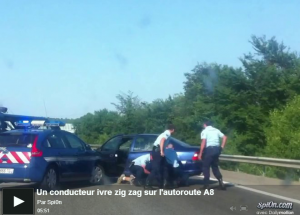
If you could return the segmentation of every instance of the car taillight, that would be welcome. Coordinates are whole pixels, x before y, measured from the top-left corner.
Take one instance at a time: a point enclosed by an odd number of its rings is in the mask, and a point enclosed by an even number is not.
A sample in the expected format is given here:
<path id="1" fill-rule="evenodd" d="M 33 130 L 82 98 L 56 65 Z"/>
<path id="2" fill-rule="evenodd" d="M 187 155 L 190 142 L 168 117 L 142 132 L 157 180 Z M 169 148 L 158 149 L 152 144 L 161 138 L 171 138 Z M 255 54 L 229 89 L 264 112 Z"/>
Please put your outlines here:
<path id="1" fill-rule="evenodd" d="M 38 136 L 36 136 L 34 140 L 31 152 L 31 157 L 41 157 L 43 154 L 43 152 L 37 148 L 37 146 Z"/>
<path id="2" fill-rule="evenodd" d="M 196 161 L 200 159 L 198 159 L 199 152 L 195 152 L 192 158 L 192 161 Z"/>

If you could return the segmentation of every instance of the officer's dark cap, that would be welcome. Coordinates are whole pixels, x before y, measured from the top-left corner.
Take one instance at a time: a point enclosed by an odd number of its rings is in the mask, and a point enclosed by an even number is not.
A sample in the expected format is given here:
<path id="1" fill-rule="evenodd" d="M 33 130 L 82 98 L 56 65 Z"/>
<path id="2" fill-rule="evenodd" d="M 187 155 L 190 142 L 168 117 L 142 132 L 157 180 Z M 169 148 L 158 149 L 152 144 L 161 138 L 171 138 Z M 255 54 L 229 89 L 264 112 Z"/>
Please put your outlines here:
<path id="1" fill-rule="evenodd" d="M 175 130 L 175 126 L 172 124 L 168 124 L 167 129 L 170 130 Z"/>
<path id="2" fill-rule="evenodd" d="M 208 120 L 203 123 L 207 126 L 211 126 L 213 124 L 212 121 Z"/>

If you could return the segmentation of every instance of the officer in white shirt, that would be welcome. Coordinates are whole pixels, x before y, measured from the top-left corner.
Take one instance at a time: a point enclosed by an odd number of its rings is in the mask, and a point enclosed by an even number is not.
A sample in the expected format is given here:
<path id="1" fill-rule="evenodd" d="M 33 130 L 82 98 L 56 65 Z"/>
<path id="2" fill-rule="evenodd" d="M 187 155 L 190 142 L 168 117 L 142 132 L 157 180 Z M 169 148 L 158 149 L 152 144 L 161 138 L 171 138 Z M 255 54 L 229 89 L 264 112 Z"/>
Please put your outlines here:
<path id="1" fill-rule="evenodd" d="M 146 184 L 144 183 L 148 173 L 149 175 L 150 173 L 146 168 L 146 167 L 147 162 L 150 162 L 150 154 L 145 154 L 133 160 L 132 163 L 129 168 L 131 172 L 134 176 L 135 177 L 134 181 L 136 185 L 140 186 Z"/>
<path id="2" fill-rule="evenodd" d="M 150 154 L 146 154 L 141 156 L 140 156 L 133 160 L 130 165 L 129 168 L 130 172 L 132 173 L 131 177 L 126 177 L 125 174 L 122 174 L 118 179 L 117 183 L 119 184 L 123 181 L 129 181 L 132 185 L 134 179 L 134 184 L 140 186 L 144 184 L 144 181 L 147 176 L 147 174 L 151 174 L 150 173 L 146 168 L 147 161 L 148 162 L 150 162 Z"/>
<path id="3" fill-rule="evenodd" d="M 164 148 L 165 142 L 171 135 L 175 130 L 174 126 L 171 123 L 164 132 L 158 136 L 156 140 L 153 145 L 152 156 L 151 168 L 151 172 L 148 177 L 146 181 L 146 187 L 144 188 L 152 188 L 151 184 L 155 178 L 157 178 L 160 184 L 161 189 L 162 188 L 164 183 L 164 176 L 166 171 L 164 171 L 165 167 Z"/>
<path id="4" fill-rule="evenodd" d="M 203 189 L 207 189 L 208 187 L 210 176 L 210 167 L 211 167 L 214 175 L 219 182 L 219 185 L 221 189 L 225 190 L 225 186 L 223 182 L 221 173 L 220 173 L 218 165 L 219 161 L 219 157 L 222 151 L 225 146 L 227 138 L 221 131 L 213 127 L 211 122 L 209 121 L 208 121 L 203 124 L 204 129 L 201 133 L 201 140 L 202 140 L 200 149 L 199 158 L 202 162 L 203 166 L 204 181 L 204 185 Z M 222 144 L 220 147 L 220 138 L 222 138 Z"/>

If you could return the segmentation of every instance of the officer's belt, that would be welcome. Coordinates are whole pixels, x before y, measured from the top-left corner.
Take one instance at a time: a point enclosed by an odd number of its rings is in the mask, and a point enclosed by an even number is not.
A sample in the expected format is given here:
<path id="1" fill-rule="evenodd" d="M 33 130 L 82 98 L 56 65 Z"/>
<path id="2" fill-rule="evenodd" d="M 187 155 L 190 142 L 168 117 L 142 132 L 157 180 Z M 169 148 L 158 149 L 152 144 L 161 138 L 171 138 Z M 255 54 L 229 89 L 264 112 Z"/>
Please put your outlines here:
<path id="1" fill-rule="evenodd" d="M 153 146 L 153 151 L 160 151 L 160 147 L 158 146 Z"/>

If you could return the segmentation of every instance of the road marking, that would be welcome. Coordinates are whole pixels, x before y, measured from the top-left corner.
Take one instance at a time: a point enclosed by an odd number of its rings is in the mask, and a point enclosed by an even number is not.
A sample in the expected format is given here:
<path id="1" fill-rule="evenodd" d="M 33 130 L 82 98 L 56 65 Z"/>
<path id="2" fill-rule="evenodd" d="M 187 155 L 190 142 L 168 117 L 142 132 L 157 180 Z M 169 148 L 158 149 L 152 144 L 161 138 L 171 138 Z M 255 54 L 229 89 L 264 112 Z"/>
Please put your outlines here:
<path id="1" fill-rule="evenodd" d="M 287 201 L 292 202 L 299 204 L 300 204 L 300 200 L 294 199 L 279 195 L 271 193 L 270 193 L 263 191 L 258 190 L 251 188 L 239 185 L 233 185 L 236 187 L 246 190 L 254 192 L 265 195 L 280 199 Z"/>
<path id="2" fill-rule="evenodd" d="M 237 185 L 232 183 L 223 181 L 225 185 L 226 184 L 231 185 L 236 187 L 242 189 L 250 191 L 264 195 L 280 199 L 291 202 L 295 203 L 300 204 L 300 200 L 287 197 L 271 193 L 255 189 L 247 187 L 241 185 Z M 209 179 L 213 181 L 218 181 L 217 179 L 211 178 Z M 197 176 L 200 178 L 204 178 L 204 176 Z"/>
<path id="3" fill-rule="evenodd" d="M 224 185 L 225 184 L 231 185 L 236 186 L 230 182 L 223 181 Z M 218 180 L 214 178 L 210 178 L 211 181 L 218 181 Z M 203 179 L 204 179 L 204 176 L 200 175 L 202 176 L 196 176 Z"/>

